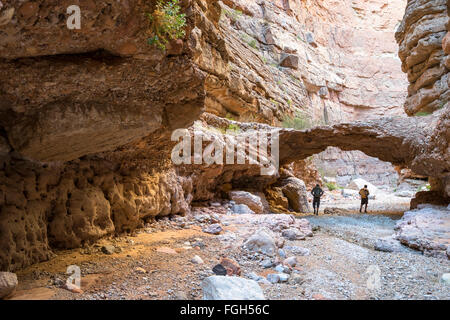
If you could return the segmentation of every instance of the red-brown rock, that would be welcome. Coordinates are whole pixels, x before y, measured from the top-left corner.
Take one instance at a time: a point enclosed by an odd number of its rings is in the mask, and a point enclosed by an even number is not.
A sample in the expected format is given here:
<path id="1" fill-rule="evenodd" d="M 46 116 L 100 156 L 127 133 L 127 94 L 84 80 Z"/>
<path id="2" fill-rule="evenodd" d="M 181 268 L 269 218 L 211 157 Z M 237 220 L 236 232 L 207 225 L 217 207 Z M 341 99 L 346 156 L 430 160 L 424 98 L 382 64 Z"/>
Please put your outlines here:
<path id="1" fill-rule="evenodd" d="M 227 258 L 222 258 L 220 262 L 220 263 L 227 271 L 227 276 L 240 276 L 241 274 L 241 270 L 239 264 L 235 261 L 231 259 Z"/>
<path id="2" fill-rule="evenodd" d="M 450 55 L 450 32 L 447 32 L 447 33 L 442 42 L 442 46 L 445 53 Z"/>

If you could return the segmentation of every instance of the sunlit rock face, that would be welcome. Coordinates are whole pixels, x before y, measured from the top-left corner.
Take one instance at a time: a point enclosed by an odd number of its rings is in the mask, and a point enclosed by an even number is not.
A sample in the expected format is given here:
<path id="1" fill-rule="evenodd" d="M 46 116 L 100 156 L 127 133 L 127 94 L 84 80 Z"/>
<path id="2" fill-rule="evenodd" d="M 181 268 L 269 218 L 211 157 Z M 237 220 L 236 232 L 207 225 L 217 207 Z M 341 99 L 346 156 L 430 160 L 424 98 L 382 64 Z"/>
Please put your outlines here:
<path id="1" fill-rule="evenodd" d="M 367 1 L 286 1 L 282 0 L 264 1 L 228 0 L 223 2 L 220 29 L 230 61 L 225 67 L 220 59 L 214 63 L 216 67 L 208 79 L 206 106 L 207 111 L 223 117 L 227 116 L 242 121 L 259 121 L 279 126 L 286 117 L 294 115 L 297 108 L 301 110 L 307 126 L 362 120 L 388 115 L 404 115 L 403 106 L 407 93 L 407 79 L 402 70 L 394 35 L 396 27 L 400 24 L 406 4 L 405 0 L 389 1 L 385 0 Z M 315 156 L 316 162 L 329 166 L 336 164 L 335 158 L 339 158 L 339 171 L 341 176 L 372 175 L 367 179 L 379 184 L 397 180 L 397 175 L 393 167 L 357 152 L 340 152 L 336 150 Z M 351 159 L 357 159 L 359 163 L 357 170 Z"/>
<path id="2" fill-rule="evenodd" d="M 448 154 L 449 150 L 448 142 L 450 138 L 449 119 L 448 113 L 450 93 L 450 62 L 450 35 L 449 12 L 450 2 L 446 0 L 425 1 L 421 0 L 409 0 L 402 22 L 397 30 L 396 38 L 400 46 L 399 55 L 402 61 L 402 70 L 407 74 L 410 84 L 408 88 L 408 96 L 405 103 L 405 110 L 408 115 L 417 116 L 440 117 L 436 131 L 436 135 L 430 139 L 434 142 L 441 140 L 436 145 L 444 157 L 448 169 L 449 158 Z M 433 193 L 419 193 L 413 203 L 414 207 L 421 203 L 432 203 L 441 204 L 447 202 L 450 195 L 450 175 L 447 168 L 438 179 L 430 179 Z M 442 195 L 447 195 L 447 200 L 442 201 Z"/>
<path id="3" fill-rule="evenodd" d="M 408 88 L 408 95 L 405 105 L 405 111 L 410 115 L 414 115 L 420 112 L 429 113 L 442 108 L 448 103 L 450 96 L 450 79 L 448 70 L 450 69 L 449 57 L 450 51 L 450 37 L 448 33 L 448 4 L 446 0 L 409 0 L 403 20 L 396 34 L 396 38 L 400 46 L 399 55 L 402 60 L 402 70 L 407 73 L 410 84 Z"/>
<path id="4" fill-rule="evenodd" d="M 391 114 L 401 114 L 406 93 L 407 81 L 401 70 L 401 63 L 398 57 L 398 48 L 394 36 L 396 26 L 400 23 L 406 3 L 402 0 L 394 1 L 379 0 L 375 1 L 264 1 L 228 0 L 224 2 L 220 26 L 230 58 L 229 70 L 222 70 L 225 78 L 218 77 L 212 85 L 207 107 L 210 112 L 220 115 L 232 114 L 237 120 L 240 116 L 243 120 L 253 117 L 268 123 L 279 121 L 295 108 L 303 109 L 309 116 L 314 124 L 339 122 Z"/>
<path id="5" fill-rule="evenodd" d="M 392 164 L 387 162 L 383 162 L 376 158 L 370 157 L 359 151 L 354 151 L 344 152 L 337 148 L 330 147 L 320 154 L 314 157 L 317 168 L 325 177 L 335 177 L 338 185 L 344 187 L 348 185 L 355 177 L 363 177 L 365 180 L 377 185 L 391 188 L 397 185 L 399 177 Z"/>

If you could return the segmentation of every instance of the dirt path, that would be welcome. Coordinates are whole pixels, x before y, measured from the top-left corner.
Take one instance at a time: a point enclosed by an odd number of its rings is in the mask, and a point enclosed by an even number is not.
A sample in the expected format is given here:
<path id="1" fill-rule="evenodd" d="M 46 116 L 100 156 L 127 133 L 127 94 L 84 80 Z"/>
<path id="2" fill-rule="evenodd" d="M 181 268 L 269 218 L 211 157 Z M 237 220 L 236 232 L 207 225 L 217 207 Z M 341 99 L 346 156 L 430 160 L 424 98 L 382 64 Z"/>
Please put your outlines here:
<path id="1" fill-rule="evenodd" d="M 223 257 L 231 258 L 239 264 L 243 277 L 265 276 L 275 272 L 273 267 L 265 269 L 260 265 L 268 259 L 263 255 L 242 250 L 243 241 L 260 227 L 251 215 L 216 215 L 217 208 L 198 208 L 190 218 L 164 219 L 141 230 L 134 236 L 105 240 L 89 248 L 59 252 L 55 258 L 48 262 L 37 264 L 18 273 L 19 287 L 13 299 L 193 299 L 202 299 L 201 280 L 213 274 L 212 268 Z M 297 256 L 298 266 L 292 270 L 289 282 L 276 284 L 260 283 L 267 299 L 450 299 L 450 288 L 439 282 L 441 275 L 450 271 L 449 261 L 428 257 L 409 249 L 396 253 L 381 252 L 373 250 L 373 243 L 377 238 L 392 234 L 395 220 L 384 216 L 365 216 L 356 215 L 348 217 L 307 217 L 315 229 L 314 236 L 302 241 L 286 241 L 282 250 L 287 257 Z M 82 275 L 81 287 L 84 293 L 74 293 L 62 288 L 68 276 L 65 271 L 69 265 L 79 265 Z M 220 235 L 215 236 L 202 232 L 202 227 L 219 220 L 224 229 Z M 113 245 L 116 253 L 109 255 L 102 252 L 102 246 Z M 190 261 L 197 255 L 203 260 L 204 264 L 195 264 Z M 304 251 L 298 254 L 299 247 Z"/>

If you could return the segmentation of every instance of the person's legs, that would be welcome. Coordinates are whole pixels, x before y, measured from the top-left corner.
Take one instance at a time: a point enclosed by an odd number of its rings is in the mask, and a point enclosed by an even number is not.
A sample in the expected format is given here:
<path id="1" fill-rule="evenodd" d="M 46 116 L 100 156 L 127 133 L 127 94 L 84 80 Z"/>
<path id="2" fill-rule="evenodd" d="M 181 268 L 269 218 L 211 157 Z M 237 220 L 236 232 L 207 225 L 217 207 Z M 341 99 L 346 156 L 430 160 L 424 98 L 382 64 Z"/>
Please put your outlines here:
<path id="1" fill-rule="evenodd" d="M 362 199 L 361 207 L 360 210 L 361 213 L 363 206 L 365 206 L 365 213 L 367 213 L 368 201 L 368 199 Z"/>
<path id="2" fill-rule="evenodd" d="M 314 215 L 319 215 L 320 199 L 314 198 L 313 204 L 314 210 Z"/>
<path id="3" fill-rule="evenodd" d="M 313 201 L 314 215 L 318 215 L 319 208 L 320 202 L 321 201 L 319 201 L 315 198 Z"/>

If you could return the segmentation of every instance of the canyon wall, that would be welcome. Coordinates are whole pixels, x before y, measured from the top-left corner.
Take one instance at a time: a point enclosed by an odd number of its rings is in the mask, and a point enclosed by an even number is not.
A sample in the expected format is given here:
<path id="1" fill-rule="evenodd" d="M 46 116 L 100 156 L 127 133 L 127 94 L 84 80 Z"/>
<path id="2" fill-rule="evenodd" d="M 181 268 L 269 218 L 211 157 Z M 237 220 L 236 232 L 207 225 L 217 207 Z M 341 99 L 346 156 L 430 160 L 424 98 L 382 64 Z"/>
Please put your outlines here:
<path id="1" fill-rule="evenodd" d="M 145 14 L 153 11 L 156 1 L 137 1 L 81 1 L 81 30 L 70 30 L 66 27 L 67 9 L 74 1 L 1 1 L 0 11 L 0 270 L 16 270 L 48 258 L 52 248 L 72 248 L 88 244 L 104 236 L 131 231 L 150 218 L 188 212 L 191 199 L 189 183 L 177 174 L 169 161 L 171 145 L 170 136 L 173 130 L 189 126 L 204 112 L 206 72 L 193 62 L 202 45 L 221 47 L 217 36 L 211 31 L 218 20 L 220 9 L 214 1 L 185 1 L 182 8 L 187 14 L 186 39 L 169 43 L 166 53 L 147 43 L 149 22 Z M 201 32 L 193 36 L 193 25 Z"/>
<path id="2" fill-rule="evenodd" d="M 435 117 L 441 113 L 448 114 L 450 91 L 450 21 L 449 17 L 450 11 L 450 0 L 435 0 L 431 1 L 419 0 L 409 0 L 403 20 L 396 34 L 396 38 L 400 46 L 399 55 L 402 60 L 402 70 L 407 73 L 410 84 L 408 88 L 408 95 L 405 105 L 405 111 L 410 115 Z M 448 168 L 439 179 L 431 179 L 432 190 L 450 197 L 450 174 Z M 441 125 L 446 135 L 446 140 L 440 147 L 444 150 L 449 150 L 450 130 L 444 120 Z M 420 193 L 413 202 L 414 207 L 417 203 L 429 201 L 436 196 L 431 193 Z M 450 159 L 448 155 L 445 160 L 449 163 Z"/>
<path id="3" fill-rule="evenodd" d="M 50 257 L 53 249 L 78 247 L 89 244 L 104 236 L 129 232 L 155 217 L 187 213 L 192 201 L 210 200 L 214 196 L 223 195 L 228 189 L 255 185 L 262 189 L 279 178 L 279 173 L 261 179 L 259 165 L 174 167 L 169 158 L 172 147 L 170 136 L 174 129 L 189 127 L 211 137 L 223 138 L 214 127 L 247 126 L 273 131 L 268 125 L 281 126 L 285 116 L 300 111 L 307 125 L 336 124 L 304 131 L 282 130 L 282 165 L 295 160 L 303 160 L 332 146 L 348 150 L 359 150 L 434 178 L 433 188 L 440 195 L 450 195 L 448 175 L 448 104 L 424 120 L 406 118 L 398 113 L 406 93 L 406 86 L 399 72 L 400 64 L 394 55 L 396 44 L 382 45 L 380 40 L 393 35 L 394 19 L 383 20 L 383 12 L 398 14 L 403 11 L 398 6 L 378 1 L 345 2 L 329 1 L 320 3 L 304 1 L 232 1 L 182 0 L 182 7 L 187 16 L 186 38 L 169 43 L 166 53 L 147 43 L 149 22 L 144 15 L 154 9 L 156 1 L 80 1 L 82 12 L 82 30 L 76 31 L 66 29 L 67 8 L 73 1 L 2 1 L 0 13 L 0 270 L 16 270 Z M 212 128 L 199 129 L 192 125 L 205 111 L 242 122 L 217 118 Z M 340 122 L 392 114 L 388 120 L 346 125 Z"/>
<path id="4" fill-rule="evenodd" d="M 217 115 L 243 121 L 258 121 L 280 126 L 287 117 L 296 117 L 300 111 L 300 121 L 305 127 L 374 118 L 385 115 L 402 115 L 407 89 L 407 80 L 402 71 L 394 35 L 396 27 L 400 23 L 406 4 L 405 0 L 391 1 L 382 0 L 370 1 L 283 1 L 279 0 L 269 1 L 224 0 L 220 26 L 230 58 L 229 70 L 222 70 L 227 76 L 214 80 L 213 90 L 208 94 L 206 110 Z M 327 167 L 335 166 L 339 181 L 344 185 L 347 180 L 360 175 L 378 185 L 397 180 L 397 174 L 392 166 L 365 155 L 357 151 L 341 152 L 337 149 L 331 149 L 313 158 L 323 173 Z M 351 159 L 357 159 L 359 164 L 357 169 Z"/>
<path id="5" fill-rule="evenodd" d="M 448 5 L 446 0 L 434 0 L 430 1 L 420 0 L 409 0 L 404 18 L 396 34 L 396 38 L 400 46 L 399 55 L 402 60 L 402 70 L 407 73 L 410 84 L 408 88 L 408 95 L 405 105 L 405 110 L 408 115 L 419 115 L 428 114 L 445 107 L 449 100 L 450 96 L 449 84 L 450 80 L 449 72 L 450 66 L 449 49 L 450 38 L 448 31 Z"/>
<path id="6" fill-rule="evenodd" d="M 374 118 L 383 115 L 401 114 L 406 93 L 407 81 L 401 70 L 401 63 L 397 56 L 398 48 L 394 38 L 395 26 L 400 23 L 406 1 L 371 1 L 261 1 L 229 0 L 224 2 L 220 26 L 230 58 L 229 77 L 220 91 L 218 82 L 206 110 L 221 116 L 229 114 L 245 121 L 253 111 L 254 117 L 268 123 L 276 124 L 288 114 L 299 108 L 311 119 L 311 124 L 328 124 L 363 118 Z"/>

